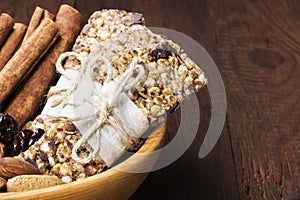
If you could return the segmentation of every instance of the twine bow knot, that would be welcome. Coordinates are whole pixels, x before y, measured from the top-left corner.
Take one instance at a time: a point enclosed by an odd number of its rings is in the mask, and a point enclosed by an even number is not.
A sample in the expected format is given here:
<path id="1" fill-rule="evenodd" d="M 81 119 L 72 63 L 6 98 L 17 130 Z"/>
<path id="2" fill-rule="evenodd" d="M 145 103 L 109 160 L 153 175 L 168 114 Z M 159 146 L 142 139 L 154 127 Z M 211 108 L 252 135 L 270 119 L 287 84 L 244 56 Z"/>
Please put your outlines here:
<path id="1" fill-rule="evenodd" d="M 129 126 L 117 107 L 119 103 L 120 95 L 136 87 L 145 74 L 145 70 L 143 65 L 138 63 L 136 59 L 134 58 L 131 63 L 129 69 L 124 72 L 116 81 L 112 91 L 106 92 L 102 90 L 111 80 L 111 73 L 113 72 L 108 71 L 108 75 L 101 90 L 95 90 L 93 94 L 95 98 L 91 96 L 86 97 L 84 101 L 90 103 L 94 108 L 94 112 L 83 116 L 76 116 L 72 118 L 63 116 L 47 116 L 48 118 L 56 120 L 68 120 L 72 122 L 84 120 L 91 121 L 89 120 L 95 121 L 92 125 L 82 136 L 73 147 L 72 152 L 72 158 L 77 162 L 85 164 L 91 161 L 99 153 L 100 149 L 101 129 L 105 124 L 110 126 L 120 133 L 121 137 L 129 147 L 133 147 L 139 141 L 135 134 Z M 53 103 L 52 106 L 54 107 L 60 104 L 64 107 L 70 105 L 76 108 L 80 106 L 75 104 L 71 99 L 72 96 L 78 87 L 82 80 L 87 81 L 89 84 L 94 85 L 91 75 L 91 69 L 103 57 L 99 56 L 93 56 L 85 57 L 73 52 L 67 52 L 62 54 L 57 61 L 56 66 L 57 72 L 61 74 L 65 78 L 70 81 L 71 86 L 63 88 L 51 88 L 48 94 L 48 98 L 54 95 L 60 95 Z M 81 67 L 79 73 L 79 78 L 77 81 L 67 73 L 63 67 L 64 60 L 70 56 L 75 56 L 81 63 Z M 88 154 L 87 156 L 83 158 L 78 155 L 78 152 L 83 144 L 84 144 L 92 137 L 96 138 L 96 144 Z"/>

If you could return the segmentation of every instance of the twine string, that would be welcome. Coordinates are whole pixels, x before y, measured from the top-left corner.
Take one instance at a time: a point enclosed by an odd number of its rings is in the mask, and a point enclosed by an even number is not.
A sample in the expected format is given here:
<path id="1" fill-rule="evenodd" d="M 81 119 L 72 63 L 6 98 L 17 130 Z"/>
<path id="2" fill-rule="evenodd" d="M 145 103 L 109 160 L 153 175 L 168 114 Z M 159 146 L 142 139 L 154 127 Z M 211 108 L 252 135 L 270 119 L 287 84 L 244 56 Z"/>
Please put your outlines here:
<path id="1" fill-rule="evenodd" d="M 92 97 L 87 97 L 84 101 L 90 104 L 94 107 L 94 112 L 83 116 L 68 117 L 64 116 L 56 116 L 46 115 L 48 120 L 59 121 L 65 121 L 67 120 L 73 122 L 84 120 L 89 121 L 95 121 L 84 133 L 83 132 L 81 137 L 73 147 L 72 152 L 72 158 L 79 163 L 85 164 L 89 162 L 99 154 L 101 141 L 101 128 L 105 125 L 111 126 L 114 129 L 119 132 L 121 138 L 129 148 L 133 147 L 139 140 L 135 135 L 133 131 L 120 112 L 117 107 L 120 99 L 120 95 L 127 92 L 138 85 L 145 73 L 144 65 L 138 63 L 136 58 L 134 58 L 131 63 L 129 69 L 124 72 L 115 83 L 114 91 L 110 91 L 103 94 L 102 90 L 94 91 L 92 95 L 97 96 L 97 101 Z M 67 105 L 71 105 L 75 108 L 81 106 L 74 104 L 71 98 L 82 80 L 84 79 L 94 85 L 91 75 L 91 70 L 102 58 L 98 56 L 83 57 L 82 55 L 72 52 L 66 52 L 59 57 L 56 64 L 56 69 L 58 73 L 69 81 L 70 81 L 71 85 L 64 88 L 51 88 L 48 94 L 48 98 L 54 95 L 60 95 L 53 102 L 51 106 L 55 107 L 61 104 L 64 108 Z M 63 67 L 64 60 L 65 60 L 70 56 L 74 56 L 80 61 L 81 65 L 79 73 L 79 77 L 77 81 L 74 77 L 70 77 Z M 90 138 L 94 138 L 96 141 L 95 146 L 93 146 L 90 152 L 87 152 L 87 156 L 83 157 L 78 155 L 82 146 L 87 143 Z M 110 70 L 104 83 L 103 88 L 112 79 Z"/>

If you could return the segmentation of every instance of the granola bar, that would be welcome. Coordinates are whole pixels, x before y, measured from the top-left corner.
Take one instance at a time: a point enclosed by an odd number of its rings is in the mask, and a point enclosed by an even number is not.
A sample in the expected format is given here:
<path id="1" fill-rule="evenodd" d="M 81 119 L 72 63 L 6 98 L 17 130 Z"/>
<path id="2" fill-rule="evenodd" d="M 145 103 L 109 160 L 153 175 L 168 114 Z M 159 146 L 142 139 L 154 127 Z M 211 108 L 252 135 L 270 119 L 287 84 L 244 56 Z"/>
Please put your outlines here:
<path id="1" fill-rule="evenodd" d="M 97 46 L 104 41 L 125 31 L 129 27 L 135 24 L 145 25 L 145 21 L 141 13 L 129 12 L 123 10 L 111 9 L 104 9 L 100 11 L 96 11 L 89 17 L 88 22 L 83 28 L 81 32 L 77 38 L 73 47 L 72 51 L 83 55 L 87 55 L 94 51 Z M 75 57 L 69 58 L 64 66 L 66 68 L 75 68 L 79 69 L 80 65 L 79 66 L 79 62 Z"/>
<path id="2" fill-rule="evenodd" d="M 183 51 L 177 44 L 157 34 L 152 33 L 147 27 L 139 25 L 135 25 L 130 27 L 122 33 L 100 44 L 95 51 L 94 56 L 103 56 L 103 59 L 100 58 L 98 63 L 92 69 L 92 79 L 102 84 L 108 77 L 109 73 L 112 79 L 116 79 L 128 69 L 131 63 L 134 58 L 144 65 L 147 72 L 147 74 L 138 87 L 134 88 L 127 94 L 130 98 L 141 110 L 148 118 L 150 122 L 156 121 L 157 117 L 169 112 L 173 108 L 191 94 L 198 91 L 201 88 L 206 85 L 207 81 L 203 72 Z"/>
<path id="3" fill-rule="evenodd" d="M 19 157 L 37 166 L 44 174 L 51 175 L 55 175 L 61 179 L 65 183 L 77 180 L 99 173 L 106 169 L 107 167 L 103 162 L 100 157 L 95 158 L 89 163 L 84 165 L 77 162 L 71 158 L 72 148 L 75 143 L 79 140 L 80 135 L 75 127 L 70 123 L 54 122 L 45 120 L 40 115 L 32 122 L 30 122 L 23 128 L 33 130 L 41 127 L 46 133 L 32 146 L 26 151 L 20 154 Z M 72 50 L 74 52 L 84 55 L 88 55 L 93 52 L 97 46 L 106 40 L 124 31 L 133 24 L 144 24 L 144 17 L 139 13 L 127 12 L 123 10 L 105 9 L 93 13 L 77 38 Z M 69 57 L 64 64 L 64 68 L 79 69 L 81 63 L 74 57 Z M 78 154 L 84 157 L 85 154 L 89 153 L 90 149 L 88 145 Z"/>
<path id="4" fill-rule="evenodd" d="M 61 179 L 63 183 L 66 183 L 85 178 L 99 173 L 108 168 L 102 161 L 100 157 L 95 158 L 87 164 L 82 164 L 75 161 L 71 158 L 72 151 L 73 145 L 77 142 L 79 138 L 79 134 L 76 128 L 72 123 L 66 122 L 58 122 L 48 121 L 39 116 L 32 122 L 27 124 L 25 128 L 33 131 L 39 128 L 43 129 L 46 133 L 26 151 L 21 153 L 18 157 L 23 159 L 29 162 L 37 167 L 43 174 L 50 175 L 54 175 Z M 92 149 L 87 145 L 86 147 L 81 149 L 81 150 L 78 154 L 83 157 Z"/>
<path id="5" fill-rule="evenodd" d="M 180 46 L 160 35 L 152 33 L 149 29 L 144 26 L 137 24 L 142 24 L 144 20 L 140 15 L 130 14 L 125 16 L 131 16 L 124 21 L 120 21 L 110 18 L 114 17 L 121 19 L 125 15 L 123 11 L 111 11 L 108 10 L 94 13 L 89 20 L 89 24 L 83 29 L 73 48 L 73 52 L 86 56 L 98 56 L 104 59 L 98 59 L 98 63 L 93 67 L 91 76 L 94 81 L 103 84 L 107 79 L 116 80 L 128 69 L 134 59 L 146 69 L 146 74 L 138 86 L 129 91 L 127 95 L 131 100 L 141 111 L 147 118 L 150 123 L 154 122 L 160 116 L 170 112 L 178 103 L 182 101 L 190 95 L 206 85 L 207 81 L 203 72 L 183 51 Z M 19 156 L 37 165 L 44 174 L 55 175 L 62 179 L 63 182 L 71 182 L 92 175 L 99 173 L 107 167 L 101 158 L 97 157 L 88 163 L 83 165 L 72 159 L 71 154 L 73 145 L 79 140 L 80 136 L 78 132 L 71 124 L 60 122 L 50 122 L 40 117 L 33 121 L 29 128 L 34 129 L 41 126 L 45 131 L 45 135 L 28 150 Z M 63 67 L 75 69 L 80 67 L 80 62 L 74 58 L 68 59 Z M 87 144 L 78 154 L 83 157 L 93 149 Z M 100 13 L 114 13 L 119 14 L 119 17 L 99 14 Z M 105 23 L 98 19 L 103 17 Z M 109 33 L 109 36 L 103 34 L 103 32 Z M 106 22 L 111 25 L 105 26 Z M 115 23 L 116 29 L 112 28 Z"/>

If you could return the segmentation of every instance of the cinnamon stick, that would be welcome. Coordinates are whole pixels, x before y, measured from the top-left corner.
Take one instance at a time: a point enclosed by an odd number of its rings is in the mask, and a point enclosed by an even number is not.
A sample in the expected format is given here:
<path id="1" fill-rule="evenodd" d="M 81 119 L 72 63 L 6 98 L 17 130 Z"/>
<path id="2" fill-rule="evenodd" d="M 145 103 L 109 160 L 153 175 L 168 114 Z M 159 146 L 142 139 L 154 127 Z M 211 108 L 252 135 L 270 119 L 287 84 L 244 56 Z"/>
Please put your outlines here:
<path id="1" fill-rule="evenodd" d="M 0 13 L 0 47 L 4 42 L 5 40 L 8 36 L 14 25 L 14 23 L 15 23 L 13 18 L 9 15 L 5 13 Z"/>
<path id="2" fill-rule="evenodd" d="M 70 49 L 81 29 L 83 25 L 83 19 L 80 13 L 75 9 L 67 5 L 62 5 L 59 10 L 57 14 L 56 21 L 60 34 L 60 38 L 57 42 L 50 50 L 48 54 L 43 58 L 39 64 L 37 69 L 31 77 L 27 80 L 25 84 L 11 102 L 6 110 L 17 122 L 21 129 L 25 123 L 30 120 L 39 109 L 46 94 L 53 80 L 56 76 L 55 68 L 55 64 L 60 54 Z"/>
<path id="3" fill-rule="evenodd" d="M 28 27 L 23 40 L 22 45 L 24 44 L 24 43 L 31 35 L 37 28 L 41 23 L 43 19 L 48 18 L 54 20 L 55 16 L 56 15 L 54 15 L 48 11 L 40 7 L 36 7 L 34 12 L 29 23 Z"/>
<path id="4" fill-rule="evenodd" d="M 0 71 L 2 70 L 5 65 L 13 55 L 17 49 L 17 48 L 22 40 L 26 30 L 27 26 L 21 23 L 15 23 L 13 29 L 11 33 L 3 45 L 0 50 Z"/>
<path id="5" fill-rule="evenodd" d="M 14 55 L 0 72 L 0 107 L 3 107 L 3 104 L 9 95 L 13 92 L 16 87 L 30 72 L 34 66 L 49 47 L 53 43 L 53 39 L 57 36 L 58 30 L 57 25 L 50 19 L 45 19 L 36 30 L 26 41 Z"/>

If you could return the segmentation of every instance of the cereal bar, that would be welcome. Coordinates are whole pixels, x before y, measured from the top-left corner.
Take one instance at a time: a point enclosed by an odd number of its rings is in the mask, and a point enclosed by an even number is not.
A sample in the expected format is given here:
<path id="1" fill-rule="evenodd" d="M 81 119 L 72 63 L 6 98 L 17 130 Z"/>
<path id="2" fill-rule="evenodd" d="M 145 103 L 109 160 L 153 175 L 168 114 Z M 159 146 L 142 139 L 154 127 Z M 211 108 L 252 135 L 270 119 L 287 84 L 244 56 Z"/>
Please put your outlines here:
<path id="1" fill-rule="evenodd" d="M 75 161 L 71 158 L 72 150 L 74 144 L 78 141 L 79 137 L 78 132 L 76 128 L 72 123 L 64 122 L 56 122 L 54 123 L 46 120 L 39 116 L 32 122 L 27 124 L 25 128 L 30 130 L 43 129 L 46 133 L 26 151 L 21 153 L 18 157 L 23 159 L 29 162 L 37 167 L 43 174 L 50 175 L 54 175 L 61 179 L 63 183 L 66 183 L 85 178 L 96 174 L 101 172 L 107 168 L 103 163 L 99 157 L 94 158 L 90 163 L 86 164 L 82 164 Z M 90 151 L 90 147 L 86 145 L 86 148 L 84 148 L 79 152 L 78 152 L 80 156 L 83 156 Z"/>
<path id="2" fill-rule="evenodd" d="M 193 93 L 204 87 L 207 83 L 204 73 L 184 52 L 179 45 L 167 39 L 163 36 L 154 33 L 144 25 L 144 20 L 141 14 L 115 10 L 105 10 L 101 11 L 97 11 L 90 17 L 89 22 L 83 29 L 76 41 L 72 51 L 83 57 L 87 60 L 96 60 L 90 71 L 89 78 L 98 84 L 103 86 L 107 83 L 117 82 L 122 76 L 134 63 L 145 68 L 145 73 L 137 86 L 123 94 L 128 100 L 138 111 L 147 123 L 151 124 L 156 121 L 159 117 L 168 113 L 181 102 Z M 85 132 L 80 130 L 79 126 L 73 124 L 67 120 L 65 122 L 59 121 L 55 122 L 39 116 L 33 122 L 28 124 L 29 129 L 43 128 L 46 134 L 25 152 L 20 154 L 20 157 L 36 165 L 44 174 L 55 175 L 59 177 L 63 182 L 71 182 L 92 175 L 99 173 L 105 169 L 123 153 L 127 144 L 123 142 L 118 131 L 112 133 L 114 138 L 109 138 L 112 134 L 110 124 L 105 124 L 107 132 L 101 133 L 100 148 L 99 152 L 101 156 L 97 156 L 87 163 L 83 164 L 72 159 L 72 148 Z M 79 68 L 86 67 L 75 57 L 70 56 L 64 64 L 64 68 L 80 73 Z M 76 153 L 82 157 L 94 150 L 92 143 L 89 142 Z M 112 152 L 111 147 L 116 144 L 120 149 L 116 152 Z M 114 154 L 104 158 L 103 153 Z M 128 112 L 125 118 L 129 118 Z M 135 78 L 133 73 L 131 78 Z M 104 152 L 102 147 L 106 148 Z M 131 120 L 135 122 L 138 120 Z"/>
<path id="3" fill-rule="evenodd" d="M 136 24 L 144 25 L 145 21 L 141 13 L 129 12 L 123 10 L 111 9 L 104 9 L 99 11 L 96 11 L 89 17 L 88 22 L 83 28 L 81 32 L 77 38 L 73 47 L 72 51 L 83 55 L 87 55 L 94 51 L 98 46 L 102 42 L 125 31 L 129 27 Z M 79 68 L 79 61 L 72 57 L 68 59 L 68 60 L 64 66 L 66 68 Z"/>
<path id="4" fill-rule="evenodd" d="M 123 74 L 129 67 L 134 58 L 138 60 L 138 63 L 142 63 L 147 71 L 146 75 L 138 87 L 132 89 L 128 94 L 130 98 L 142 111 L 148 117 L 149 122 L 153 122 L 157 117 L 166 113 L 176 106 L 179 102 L 183 101 L 186 97 L 195 92 L 206 85 L 207 81 L 202 70 L 180 49 L 180 46 L 160 35 L 152 33 L 147 27 L 139 25 L 135 25 L 130 27 L 122 33 L 100 44 L 94 54 L 95 58 L 100 55 L 104 57 L 100 58 L 92 70 L 92 76 L 93 80 L 102 83 L 107 79 L 108 73 L 114 79 Z"/>
<path id="5" fill-rule="evenodd" d="M 42 116 L 38 116 L 34 121 L 28 123 L 24 128 L 26 129 L 35 130 L 39 128 L 43 129 L 45 132 L 44 136 L 26 151 L 20 154 L 19 157 L 24 159 L 36 166 L 45 174 L 51 175 L 55 175 L 61 179 L 65 183 L 77 180 L 99 173 L 108 168 L 98 156 L 89 163 L 84 165 L 75 161 L 71 158 L 72 148 L 79 139 L 80 135 L 72 123 L 54 122 L 45 120 Z M 72 50 L 74 52 L 84 55 L 92 53 L 97 46 L 106 40 L 123 32 L 129 27 L 134 24 L 144 24 L 144 19 L 141 13 L 128 12 L 121 10 L 105 9 L 93 13 L 77 38 Z M 64 65 L 65 68 L 76 69 L 78 70 L 80 66 L 80 62 L 74 57 L 69 57 L 66 61 Z M 90 147 L 88 145 L 78 154 L 82 156 L 90 151 Z"/>

